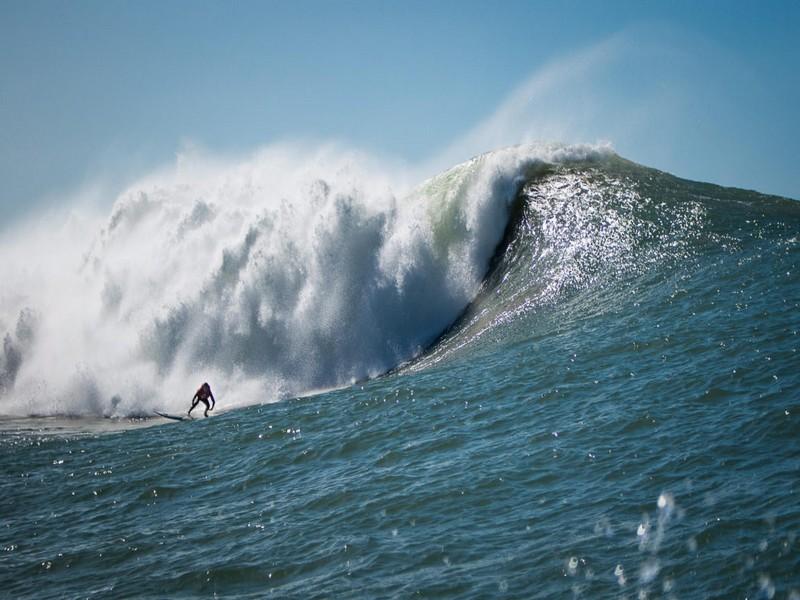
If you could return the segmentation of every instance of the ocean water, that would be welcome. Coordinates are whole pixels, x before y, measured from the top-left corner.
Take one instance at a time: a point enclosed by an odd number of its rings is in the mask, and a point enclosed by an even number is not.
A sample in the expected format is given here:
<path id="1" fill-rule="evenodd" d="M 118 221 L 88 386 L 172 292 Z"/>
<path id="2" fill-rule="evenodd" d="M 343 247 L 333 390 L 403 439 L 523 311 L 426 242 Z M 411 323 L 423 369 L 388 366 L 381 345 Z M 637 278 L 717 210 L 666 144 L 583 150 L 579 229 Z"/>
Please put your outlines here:
<path id="1" fill-rule="evenodd" d="M 42 275 L 64 272 L 63 264 L 4 267 L 16 290 L 0 294 L 0 331 L 6 331 L 0 375 L 0 595 L 12 598 L 226 597 L 247 598 L 800 598 L 800 204 L 792 200 L 683 180 L 627 161 L 606 150 L 581 148 L 520 148 L 484 155 L 398 194 L 374 173 L 354 175 L 340 164 L 286 177 L 287 166 L 270 155 L 208 177 L 194 188 L 181 179 L 145 184 L 121 197 L 111 215 L 76 247 L 74 265 L 56 284 L 78 298 L 70 310 L 53 305 Z M 220 403 L 212 418 L 176 423 L 150 417 L 152 408 L 184 411 L 200 377 L 210 381 Z M 267 198 L 255 173 L 277 161 L 284 188 Z M 53 353 L 69 342 L 75 350 L 49 371 Z M 8 258 L 31 248 L 15 239 L 1 247 Z M 200 283 L 182 295 L 191 276 Z"/>

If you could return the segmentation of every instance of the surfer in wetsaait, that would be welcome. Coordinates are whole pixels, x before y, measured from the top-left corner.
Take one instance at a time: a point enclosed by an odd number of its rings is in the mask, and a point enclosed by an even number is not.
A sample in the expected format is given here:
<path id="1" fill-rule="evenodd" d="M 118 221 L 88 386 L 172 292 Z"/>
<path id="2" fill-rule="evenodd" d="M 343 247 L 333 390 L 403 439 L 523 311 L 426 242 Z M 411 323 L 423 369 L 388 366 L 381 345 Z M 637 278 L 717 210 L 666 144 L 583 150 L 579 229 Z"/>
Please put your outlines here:
<path id="1" fill-rule="evenodd" d="M 213 410 L 215 403 L 215 399 L 208 383 L 204 382 L 196 392 L 192 400 L 192 405 L 187 414 L 190 416 L 192 411 L 200 401 L 207 405 L 203 416 L 208 417 L 209 410 Z M 211 401 L 209 405 L 209 397 Z"/>

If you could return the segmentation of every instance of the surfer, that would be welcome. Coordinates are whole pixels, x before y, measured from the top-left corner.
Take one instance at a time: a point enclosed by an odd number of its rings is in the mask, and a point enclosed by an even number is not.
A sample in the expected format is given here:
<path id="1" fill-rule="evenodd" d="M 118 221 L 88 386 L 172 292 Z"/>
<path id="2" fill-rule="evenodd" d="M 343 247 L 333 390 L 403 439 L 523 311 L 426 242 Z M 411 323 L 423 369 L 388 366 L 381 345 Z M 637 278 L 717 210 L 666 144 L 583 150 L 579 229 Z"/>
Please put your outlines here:
<path id="1" fill-rule="evenodd" d="M 190 416 L 192 411 L 200 401 L 207 405 L 203 416 L 208 417 L 208 411 L 213 410 L 215 403 L 215 399 L 208 383 L 204 382 L 196 392 L 192 400 L 192 405 L 187 414 Z M 211 401 L 209 405 L 209 397 Z"/>

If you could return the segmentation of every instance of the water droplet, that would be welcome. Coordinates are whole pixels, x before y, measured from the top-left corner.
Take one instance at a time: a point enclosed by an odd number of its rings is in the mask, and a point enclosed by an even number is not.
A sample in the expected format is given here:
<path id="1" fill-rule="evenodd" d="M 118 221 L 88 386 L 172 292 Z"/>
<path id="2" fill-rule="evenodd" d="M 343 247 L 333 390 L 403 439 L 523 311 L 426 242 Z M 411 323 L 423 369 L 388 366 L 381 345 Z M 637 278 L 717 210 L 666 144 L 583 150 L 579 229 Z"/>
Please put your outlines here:
<path id="1" fill-rule="evenodd" d="M 759 580 L 761 590 L 768 600 L 771 600 L 775 595 L 775 587 L 768 575 L 762 575 Z"/>
<path id="2" fill-rule="evenodd" d="M 578 561 L 577 557 L 572 556 L 574 557 L 570 557 L 567 563 L 567 570 L 569 574 L 574 576 L 576 574 L 578 565 Z"/>
<path id="3" fill-rule="evenodd" d="M 657 505 L 660 510 L 670 511 L 675 507 L 674 498 L 670 493 L 665 492 L 660 495 L 657 501 Z"/>
<path id="4" fill-rule="evenodd" d="M 647 584 L 653 581 L 660 571 L 660 565 L 657 559 L 650 559 L 643 564 L 640 570 L 640 580 L 643 584 Z"/>
<path id="5" fill-rule="evenodd" d="M 614 574 L 617 578 L 617 581 L 620 586 L 624 586 L 626 582 L 626 578 L 624 572 L 624 570 L 621 564 L 618 564 L 614 570 Z"/>

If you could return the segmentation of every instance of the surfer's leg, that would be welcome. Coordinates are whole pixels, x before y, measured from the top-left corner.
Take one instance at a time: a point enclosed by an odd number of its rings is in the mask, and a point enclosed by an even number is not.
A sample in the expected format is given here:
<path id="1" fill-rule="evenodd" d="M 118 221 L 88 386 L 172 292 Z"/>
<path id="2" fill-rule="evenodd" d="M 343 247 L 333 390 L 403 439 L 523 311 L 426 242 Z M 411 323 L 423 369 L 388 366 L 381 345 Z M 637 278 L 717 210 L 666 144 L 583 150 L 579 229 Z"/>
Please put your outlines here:
<path id="1" fill-rule="evenodd" d="M 197 405 L 199 400 L 198 399 L 194 399 L 191 407 L 188 412 L 189 417 L 190 416 L 192 411 Z"/>
<path id="2" fill-rule="evenodd" d="M 210 403 L 205 399 L 202 400 L 206 407 L 205 409 L 204 416 L 207 417 L 208 417 L 208 412 L 210 407 Z"/>

